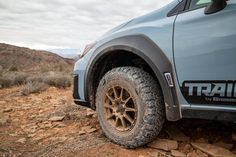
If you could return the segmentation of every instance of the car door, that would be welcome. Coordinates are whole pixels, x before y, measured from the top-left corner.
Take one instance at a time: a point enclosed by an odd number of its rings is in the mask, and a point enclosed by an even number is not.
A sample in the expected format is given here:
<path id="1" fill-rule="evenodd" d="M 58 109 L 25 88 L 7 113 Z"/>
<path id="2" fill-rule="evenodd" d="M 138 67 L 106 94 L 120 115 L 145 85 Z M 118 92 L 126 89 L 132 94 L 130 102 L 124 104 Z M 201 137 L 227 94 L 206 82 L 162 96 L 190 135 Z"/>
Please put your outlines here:
<path id="1" fill-rule="evenodd" d="M 209 0 L 192 0 L 187 4 L 189 4 L 184 12 L 178 14 L 175 24 L 173 42 L 174 40 L 174 55 L 176 72 L 179 85 L 182 93 L 187 103 L 191 105 L 191 107 L 195 106 L 206 107 L 218 107 L 229 108 L 236 107 L 236 28 L 236 0 L 231 0 L 227 1 L 227 5 L 223 10 L 210 14 L 204 14 L 205 8 L 212 2 Z"/>

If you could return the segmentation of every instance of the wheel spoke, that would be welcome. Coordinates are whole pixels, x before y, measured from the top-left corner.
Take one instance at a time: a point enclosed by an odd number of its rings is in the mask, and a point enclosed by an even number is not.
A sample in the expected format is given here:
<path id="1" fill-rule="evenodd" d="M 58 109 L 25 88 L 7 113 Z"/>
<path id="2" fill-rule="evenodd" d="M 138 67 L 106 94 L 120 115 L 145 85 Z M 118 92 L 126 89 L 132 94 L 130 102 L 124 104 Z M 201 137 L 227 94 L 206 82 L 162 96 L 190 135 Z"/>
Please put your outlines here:
<path id="1" fill-rule="evenodd" d="M 127 119 L 132 125 L 134 122 L 134 120 L 127 114 L 124 115 L 125 119 Z"/>
<path id="2" fill-rule="evenodd" d="M 113 89 L 113 90 L 115 98 L 116 100 L 118 97 L 117 92 L 114 86 Z"/>
<path id="3" fill-rule="evenodd" d="M 123 100 L 123 96 L 124 90 L 125 89 L 121 88 L 120 96 L 121 102 Z"/>
<path id="4" fill-rule="evenodd" d="M 120 118 L 123 128 L 126 129 L 127 127 L 124 117 L 122 117 Z"/>
<path id="5" fill-rule="evenodd" d="M 115 122 L 115 126 L 118 127 L 119 123 L 118 125 L 119 119 L 120 118 L 116 117 Z"/>
<path id="6" fill-rule="evenodd" d="M 126 105 L 130 100 L 131 99 L 133 98 L 131 96 L 129 97 L 124 101 L 124 105 Z"/>
<path id="7" fill-rule="evenodd" d="M 112 106 L 107 104 L 108 105 L 104 105 L 105 108 L 109 109 L 113 109 L 113 107 Z"/>
<path id="8" fill-rule="evenodd" d="M 114 100 L 109 94 L 106 94 L 106 95 L 111 102 L 115 101 Z"/>
<path id="9" fill-rule="evenodd" d="M 137 112 L 137 109 L 133 108 L 125 108 L 125 112 Z"/>

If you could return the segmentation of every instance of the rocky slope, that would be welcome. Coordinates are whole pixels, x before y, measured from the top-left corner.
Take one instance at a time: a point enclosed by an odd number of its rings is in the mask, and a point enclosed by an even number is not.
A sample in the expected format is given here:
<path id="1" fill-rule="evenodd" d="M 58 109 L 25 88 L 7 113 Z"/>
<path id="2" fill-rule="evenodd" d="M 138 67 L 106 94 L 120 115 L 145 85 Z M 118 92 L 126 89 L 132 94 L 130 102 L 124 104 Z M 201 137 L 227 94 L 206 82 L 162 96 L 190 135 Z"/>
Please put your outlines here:
<path id="1" fill-rule="evenodd" d="M 44 51 L 34 50 L 27 48 L 21 47 L 0 43 L 0 66 L 4 69 L 9 69 L 14 70 L 31 72 L 44 71 L 52 71 L 59 70 L 63 71 L 69 69 L 69 70 L 73 69 L 74 60 L 70 59 L 66 59 L 61 57 L 60 56 L 50 52 Z"/>

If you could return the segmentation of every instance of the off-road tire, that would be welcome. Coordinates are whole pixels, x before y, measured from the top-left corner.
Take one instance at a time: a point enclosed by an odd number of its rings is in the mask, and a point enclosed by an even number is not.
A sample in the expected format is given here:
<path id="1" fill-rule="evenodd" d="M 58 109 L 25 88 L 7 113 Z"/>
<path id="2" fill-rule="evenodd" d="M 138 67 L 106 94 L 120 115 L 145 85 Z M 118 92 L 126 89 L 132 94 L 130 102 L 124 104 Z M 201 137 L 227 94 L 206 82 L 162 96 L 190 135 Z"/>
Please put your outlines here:
<path id="1" fill-rule="evenodd" d="M 98 116 L 99 123 L 106 136 L 110 139 L 115 143 L 128 148 L 135 148 L 146 144 L 154 140 L 161 130 L 165 119 L 163 94 L 162 93 L 161 88 L 157 81 L 146 72 L 144 70 L 134 67 L 119 67 L 107 72 L 101 80 L 97 89 L 96 98 L 96 109 Z M 117 85 L 115 84 L 125 87 L 135 98 L 135 105 L 137 105 L 137 115 L 135 124 L 131 130 L 124 132 L 119 131 L 111 125 L 105 115 L 104 100 L 106 97 L 106 93 L 110 87 L 111 89 L 113 85 Z"/>

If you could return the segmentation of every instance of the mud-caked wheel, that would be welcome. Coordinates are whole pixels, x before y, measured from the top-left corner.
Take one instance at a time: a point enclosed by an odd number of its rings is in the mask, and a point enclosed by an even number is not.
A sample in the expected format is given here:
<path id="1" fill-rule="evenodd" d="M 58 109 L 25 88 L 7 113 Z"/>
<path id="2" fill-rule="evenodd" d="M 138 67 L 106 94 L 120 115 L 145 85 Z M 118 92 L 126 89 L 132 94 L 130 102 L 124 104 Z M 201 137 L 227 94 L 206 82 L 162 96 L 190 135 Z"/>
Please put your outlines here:
<path id="1" fill-rule="evenodd" d="M 97 90 L 96 97 L 96 109 L 98 114 L 98 118 L 101 126 L 106 136 L 114 142 L 125 147 L 130 148 L 134 148 L 146 144 L 154 139 L 159 133 L 162 128 L 164 121 L 164 105 L 162 93 L 161 89 L 157 81 L 153 78 L 146 72 L 138 68 L 132 67 L 119 67 L 107 72 L 100 82 Z"/>

